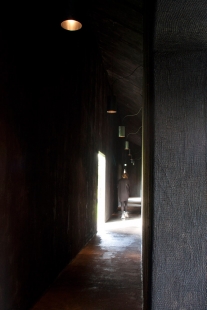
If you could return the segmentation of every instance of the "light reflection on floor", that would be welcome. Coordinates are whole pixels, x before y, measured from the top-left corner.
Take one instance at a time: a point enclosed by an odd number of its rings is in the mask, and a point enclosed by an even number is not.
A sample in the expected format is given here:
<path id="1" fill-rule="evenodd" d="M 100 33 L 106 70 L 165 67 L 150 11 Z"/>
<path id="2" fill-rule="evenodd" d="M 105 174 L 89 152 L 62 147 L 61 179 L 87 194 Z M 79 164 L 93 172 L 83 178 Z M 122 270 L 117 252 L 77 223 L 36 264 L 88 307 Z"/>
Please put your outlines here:
<path id="1" fill-rule="evenodd" d="M 141 226 L 141 217 L 139 212 L 129 214 L 129 218 L 125 220 L 121 220 L 121 214 L 117 212 L 108 222 L 103 225 L 102 230 L 98 232 L 68 265 L 58 278 L 34 307 L 32 310 L 76 310 L 80 309 L 89 310 L 142 310 L 142 263 Z"/>
<path id="2" fill-rule="evenodd" d="M 117 213 L 112 215 L 111 219 L 105 223 L 101 226 L 98 232 L 98 235 L 104 235 L 108 233 L 109 231 L 113 232 L 129 234 L 138 234 L 140 238 L 142 231 L 142 219 L 140 213 L 136 212 L 137 213 L 129 213 L 129 218 L 128 218 L 124 220 L 121 219 L 121 214 L 122 213 L 118 212 Z"/>

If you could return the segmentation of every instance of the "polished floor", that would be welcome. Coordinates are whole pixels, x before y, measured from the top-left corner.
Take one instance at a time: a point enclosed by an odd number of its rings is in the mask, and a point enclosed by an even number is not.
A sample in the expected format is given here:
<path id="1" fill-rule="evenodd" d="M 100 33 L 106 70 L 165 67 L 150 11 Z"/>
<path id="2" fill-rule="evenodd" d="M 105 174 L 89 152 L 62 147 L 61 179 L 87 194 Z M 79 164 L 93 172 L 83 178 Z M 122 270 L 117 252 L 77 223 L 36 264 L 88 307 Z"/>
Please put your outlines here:
<path id="1" fill-rule="evenodd" d="M 111 218 L 98 233 L 79 253 L 71 263 L 67 267 L 39 301 L 34 306 L 31 310 L 125 310 L 129 309 L 134 310 L 142 310 L 142 293 L 141 270 L 141 220 L 139 212 L 131 212 L 129 218 L 121 221 L 119 213 L 115 214 Z"/>

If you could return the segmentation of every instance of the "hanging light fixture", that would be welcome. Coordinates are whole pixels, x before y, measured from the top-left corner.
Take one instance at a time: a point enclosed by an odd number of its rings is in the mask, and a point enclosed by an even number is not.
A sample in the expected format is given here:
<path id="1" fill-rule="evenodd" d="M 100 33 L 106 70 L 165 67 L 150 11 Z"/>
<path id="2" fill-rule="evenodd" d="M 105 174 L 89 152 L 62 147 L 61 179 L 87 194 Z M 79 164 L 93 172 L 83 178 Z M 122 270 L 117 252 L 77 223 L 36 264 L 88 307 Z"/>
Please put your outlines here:
<path id="1" fill-rule="evenodd" d="M 119 137 L 125 137 L 125 126 L 119 126 Z"/>
<path id="2" fill-rule="evenodd" d="M 109 96 L 108 95 L 107 106 L 107 113 L 112 114 L 117 113 L 117 108 L 116 97 L 113 95 Z"/>
<path id="3" fill-rule="evenodd" d="M 117 112 L 117 106 L 116 97 L 117 96 L 113 95 L 113 82 L 112 85 L 109 85 L 110 89 L 110 91 L 111 95 L 108 96 L 107 105 L 107 113 L 112 114 L 118 113 Z M 112 73 L 112 81 L 113 79 L 114 60 L 113 57 L 114 52 L 112 49 L 111 69 Z M 112 35 L 111 39 L 112 43 L 111 46 L 113 46 L 113 38 L 114 28 L 114 24 L 113 22 L 112 29 Z"/>
<path id="4" fill-rule="evenodd" d="M 131 159 L 131 162 L 134 166 L 135 162 L 134 159 Z"/>
<path id="5" fill-rule="evenodd" d="M 125 150 L 128 150 L 129 148 L 129 141 L 125 141 Z"/>
<path id="6" fill-rule="evenodd" d="M 129 142 L 127 141 L 125 141 L 125 150 L 128 150 L 129 148 Z M 127 135 L 127 139 L 129 135 L 133 134 L 137 134 L 142 127 L 141 125 L 138 130 L 136 130 L 138 131 L 134 133 L 130 133 Z"/>
<path id="7" fill-rule="evenodd" d="M 119 126 L 119 137 L 125 137 L 125 126 L 121 125 L 123 126 Z M 140 112 L 142 110 L 142 106 L 137 113 L 132 115 L 125 115 L 123 119 L 122 120 L 122 124 L 124 120 L 127 116 L 128 117 L 137 116 Z"/>
<path id="8" fill-rule="evenodd" d="M 81 29 L 82 28 L 82 24 L 80 22 L 75 20 L 71 18 L 70 18 L 66 20 L 65 19 L 62 23 L 61 21 L 61 27 L 66 30 L 71 31 L 76 31 Z"/>
<path id="9" fill-rule="evenodd" d="M 76 31 L 81 29 L 82 28 L 82 24 L 80 20 L 80 16 L 76 16 L 78 15 L 77 10 L 75 7 L 74 0 L 68 0 L 68 3 L 66 9 L 65 7 L 65 12 L 62 19 L 61 23 L 61 27 L 66 30 L 71 31 Z"/>

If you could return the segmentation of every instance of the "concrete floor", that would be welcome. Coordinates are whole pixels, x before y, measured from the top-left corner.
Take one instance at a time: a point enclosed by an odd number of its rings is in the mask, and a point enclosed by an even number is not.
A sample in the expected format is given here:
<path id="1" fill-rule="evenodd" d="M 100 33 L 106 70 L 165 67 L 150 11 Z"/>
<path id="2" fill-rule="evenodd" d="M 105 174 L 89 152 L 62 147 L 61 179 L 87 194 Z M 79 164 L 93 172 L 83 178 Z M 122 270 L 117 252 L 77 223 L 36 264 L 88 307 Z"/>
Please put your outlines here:
<path id="1" fill-rule="evenodd" d="M 136 212 L 130 212 L 130 219 L 121 220 L 118 213 L 113 215 L 110 221 L 105 224 L 103 230 L 99 232 L 75 258 L 67 267 L 36 305 L 31 310 L 115 310 L 142 310 L 142 293 L 141 270 L 141 220 L 140 215 Z"/>

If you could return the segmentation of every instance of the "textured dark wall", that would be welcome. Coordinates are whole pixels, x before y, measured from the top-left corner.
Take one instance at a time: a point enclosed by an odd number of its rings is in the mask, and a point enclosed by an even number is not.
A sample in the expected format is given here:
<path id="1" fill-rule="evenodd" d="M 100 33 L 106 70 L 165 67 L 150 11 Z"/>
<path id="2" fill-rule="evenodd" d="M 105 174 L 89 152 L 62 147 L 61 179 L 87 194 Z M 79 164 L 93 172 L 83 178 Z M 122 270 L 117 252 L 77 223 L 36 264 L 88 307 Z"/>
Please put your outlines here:
<path id="1" fill-rule="evenodd" d="M 207 218 L 206 205 L 207 201 L 206 156 L 206 143 L 207 139 L 206 126 L 207 117 L 206 110 L 206 83 L 207 77 L 205 66 L 207 59 L 205 52 L 184 53 L 156 53 L 155 58 L 155 118 L 154 188 L 153 242 L 152 309 L 197 309 L 202 310 L 206 309 L 206 226 Z"/>
<path id="2" fill-rule="evenodd" d="M 147 92 L 144 113 L 144 133 L 151 133 L 150 139 L 144 134 L 144 149 L 145 153 L 143 157 L 144 169 L 144 184 L 143 195 L 144 211 L 144 245 L 143 250 L 149 263 L 145 263 L 144 277 L 152 281 L 144 282 L 145 309 L 194 309 L 203 310 L 207 308 L 206 299 L 206 228 L 207 216 L 206 207 L 207 201 L 206 188 L 207 184 L 206 173 L 206 141 L 207 137 L 206 126 L 207 117 L 206 110 L 207 84 L 206 65 L 207 61 L 206 54 L 207 38 L 205 29 L 207 25 L 205 1 L 172 1 L 158 0 L 155 15 L 147 19 L 152 24 L 147 27 L 146 39 L 148 56 L 146 60 L 147 76 L 145 88 Z M 150 253 L 151 245 L 152 240 L 152 253 Z M 154 65 L 154 71 L 150 71 Z M 145 245 L 149 242 L 149 248 Z"/>
<path id="3" fill-rule="evenodd" d="M 111 160 L 115 154 L 115 136 L 110 134 L 114 129 L 115 123 L 106 114 L 106 99 L 108 92 L 108 84 L 93 35 L 85 30 L 78 34 L 63 32 L 55 28 L 45 30 L 34 27 L 30 32 L 16 23 L 16 28 L 10 27 L 1 30 L 0 78 L 0 178 L 0 310 L 21 310 L 28 309 L 64 267 L 89 240 L 96 231 L 97 175 L 97 154 L 99 150 L 106 154 L 107 166 L 106 212 L 108 217 L 112 212 L 114 200 L 114 189 L 115 163 Z"/>

